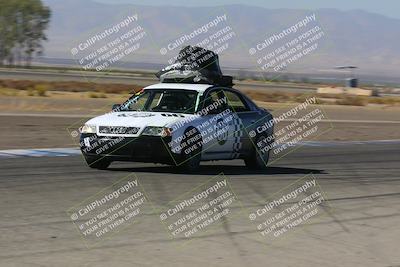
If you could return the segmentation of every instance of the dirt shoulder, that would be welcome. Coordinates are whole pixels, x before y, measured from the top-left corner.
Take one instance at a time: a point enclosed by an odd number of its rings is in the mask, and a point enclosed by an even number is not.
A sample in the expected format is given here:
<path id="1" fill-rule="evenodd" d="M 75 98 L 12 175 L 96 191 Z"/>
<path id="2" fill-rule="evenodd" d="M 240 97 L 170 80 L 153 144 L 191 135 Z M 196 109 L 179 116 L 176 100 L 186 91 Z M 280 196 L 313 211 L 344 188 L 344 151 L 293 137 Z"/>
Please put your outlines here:
<path id="1" fill-rule="evenodd" d="M 82 115 L 82 117 L 88 117 L 102 114 L 111 110 L 111 105 L 118 103 L 123 103 L 131 94 L 106 94 L 90 92 L 69 92 L 53 91 L 47 93 L 46 97 L 18 95 L 20 96 L 0 96 L 0 113 L 13 113 L 50 114 L 67 114 Z M 394 121 L 400 121 L 400 106 L 370 104 L 366 106 L 328 105 L 316 105 L 324 110 L 328 118 L 334 120 L 371 120 Z M 273 112 L 292 108 L 300 103 L 282 103 L 255 101 L 261 107 L 263 107 Z"/>
<path id="2" fill-rule="evenodd" d="M 80 126 L 90 118 L 110 111 L 112 104 L 122 102 L 129 95 L 107 95 L 107 98 L 89 98 L 86 93 L 53 92 L 51 97 L 34 97 L 8 96 L 0 98 L 0 129 L 3 137 L 0 141 L 0 149 L 37 148 L 70 147 L 77 146 L 78 140 L 72 137 L 68 128 L 74 129 Z M 400 108 L 380 105 L 359 107 L 349 106 L 323 105 L 315 105 L 323 110 L 329 120 L 321 124 L 326 130 L 313 140 L 348 141 L 383 140 L 400 139 L 399 129 L 400 125 Z M 296 105 L 293 103 L 289 104 L 258 102 L 259 105 L 268 109 L 275 115 Z M 290 122 L 283 122 L 278 127 L 283 127 Z"/>

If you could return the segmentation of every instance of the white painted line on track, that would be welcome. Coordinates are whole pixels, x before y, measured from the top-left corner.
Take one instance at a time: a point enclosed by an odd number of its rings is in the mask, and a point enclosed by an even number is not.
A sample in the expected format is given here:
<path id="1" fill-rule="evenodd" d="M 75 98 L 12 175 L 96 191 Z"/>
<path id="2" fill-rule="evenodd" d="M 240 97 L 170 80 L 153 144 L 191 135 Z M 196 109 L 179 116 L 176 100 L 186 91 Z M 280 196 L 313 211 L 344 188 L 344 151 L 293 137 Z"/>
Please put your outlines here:
<path id="1" fill-rule="evenodd" d="M 0 159 L 10 158 L 33 157 L 61 157 L 81 155 L 80 148 L 48 148 L 46 149 L 20 149 L 0 150 Z M 289 146 L 296 146 L 319 147 L 335 147 L 339 146 L 360 145 L 381 145 L 400 144 L 400 139 L 396 140 L 382 140 L 360 141 L 309 141 L 299 142 L 294 145 Z M 276 144 L 279 146 L 284 144 Z"/>
<path id="2" fill-rule="evenodd" d="M 50 149 L 18 149 L 4 150 L 0 150 L 0 159 L 9 158 L 30 157 L 61 157 L 79 155 L 81 151 L 77 148 L 52 148 Z"/>

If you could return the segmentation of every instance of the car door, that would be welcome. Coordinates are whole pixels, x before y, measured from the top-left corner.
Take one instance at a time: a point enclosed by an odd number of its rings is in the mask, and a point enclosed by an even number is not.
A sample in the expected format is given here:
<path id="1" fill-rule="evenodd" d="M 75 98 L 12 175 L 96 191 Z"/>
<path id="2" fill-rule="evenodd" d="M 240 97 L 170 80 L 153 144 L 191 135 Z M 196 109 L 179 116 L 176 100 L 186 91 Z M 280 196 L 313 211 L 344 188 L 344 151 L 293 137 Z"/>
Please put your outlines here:
<path id="1" fill-rule="evenodd" d="M 232 158 L 237 158 L 242 153 L 246 153 L 252 149 L 253 145 L 247 133 L 257 121 L 259 115 L 258 111 L 250 109 L 251 108 L 240 93 L 230 89 L 224 89 L 224 94 L 227 100 L 227 104 L 234 114 L 234 126 L 233 133 L 231 136 L 231 142 L 233 145 L 233 151 Z"/>
<path id="2" fill-rule="evenodd" d="M 222 88 L 214 88 L 205 95 L 202 107 L 203 114 L 202 119 L 203 123 L 207 121 L 207 127 L 202 127 L 201 131 L 202 133 L 203 141 L 206 140 L 203 145 L 202 160 L 231 159 L 234 145 L 234 140 L 231 136 L 235 128 L 233 117 L 234 117 L 230 109 L 227 104 L 227 101 Z"/>

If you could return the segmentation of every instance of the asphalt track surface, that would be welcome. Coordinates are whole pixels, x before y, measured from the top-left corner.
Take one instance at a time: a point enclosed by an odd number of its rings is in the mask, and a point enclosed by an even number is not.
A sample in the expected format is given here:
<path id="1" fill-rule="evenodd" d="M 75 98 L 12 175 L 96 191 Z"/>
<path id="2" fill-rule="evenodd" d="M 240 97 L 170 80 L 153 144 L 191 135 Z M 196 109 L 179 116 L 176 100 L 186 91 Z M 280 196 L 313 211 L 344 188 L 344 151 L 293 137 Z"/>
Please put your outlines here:
<path id="1" fill-rule="evenodd" d="M 252 172 L 244 168 L 241 161 L 224 161 L 212 163 L 203 163 L 200 172 L 192 175 L 182 174 L 167 166 L 137 163 L 114 163 L 109 170 L 104 171 L 88 169 L 80 156 L 58 157 L 25 157 L 0 159 L 0 203 L 1 209 L 0 266 L 312 266 L 400 266 L 399 242 L 400 238 L 400 142 L 385 144 L 370 143 L 330 146 L 310 146 L 302 147 L 276 162 L 266 172 Z M 71 207 L 128 175 L 135 174 L 155 207 L 163 209 L 169 201 L 203 183 L 221 172 L 229 179 L 232 187 L 244 207 L 235 204 L 231 210 L 241 210 L 240 216 L 225 219 L 211 231 L 197 233 L 188 243 L 182 239 L 172 239 L 160 222 L 159 214 L 152 209 L 144 210 L 140 222 L 126 227 L 114 236 L 88 248 L 66 212 Z M 255 225 L 249 220 L 247 210 L 253 210 L 264 205 L 268 197 L 290 184 L 310 173 L 314 175 L 327 197 L 329 205 L 321 205 L 324 215 L 313 218 L 304 226 L 298 227 L 280 242 L 267 242 L 257 233 Z"/>

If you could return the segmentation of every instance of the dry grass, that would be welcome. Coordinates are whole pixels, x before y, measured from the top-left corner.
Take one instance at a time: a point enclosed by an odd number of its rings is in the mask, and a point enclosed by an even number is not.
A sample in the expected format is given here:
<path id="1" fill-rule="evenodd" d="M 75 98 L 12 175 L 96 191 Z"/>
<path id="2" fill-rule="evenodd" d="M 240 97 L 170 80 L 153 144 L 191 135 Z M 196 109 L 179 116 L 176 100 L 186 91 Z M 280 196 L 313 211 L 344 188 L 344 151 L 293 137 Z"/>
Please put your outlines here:
<path id="1" fill-rule="evenodd" d="M 394 106 L 395 105 L 400 105 L 400 97 L 372 97 L 360 96 L 338 95 L 325 95 L 297 93 L 279 92 L 264 92 L 256 90 L 241 90 L 245 93 L 252 99 L 263 102 L 284 103 L 302 103 L 307 99 L 314 96 L 317 98 L 317 104 L 332 104 L 343 105 L 360 106 L 364 106 L 370 104 L 378 104 Z"/>
<path id="2" fill-rule="evenodd" d="M 363 106 L 370 104 L 376 104 L 387 105 L 391 106 L 400 105 L 400 97 L 389 97 L 385 96 L 381 97 L 376 97 L 356 96 L 339 96 L 339 100 L 338 98 L 335 103 L 341 105 Z"/>
<path id="3" fill-rule="evenodd" d="M 347 97 L 340 99 L 336 100 L 335 104 L 342 105 L 360 106 L 364 106 L 368 104 L 368 99 L 362 98 L 364 97 L 360 97 L 354 96 L 356 97 Z"/>
<path id="4" fill-rule="evenodd" d="M 374 104 L 378 104 L 393 105 L 400 104 L 400 97 L 370 97 L 368 103 Z"/>
<path id="5" fill-rule="evenodd" d="M 38 95 L 42 94 L 46 94 L 47 91 L 56 91 L 79 92 L 98 92 L 103 93 L 124 94 L 138 91 L 143 87 L 136 85 L 132 85 L 109 83 L 101 83 L 79 82 L 67 81 L 69 82 L 59 82 L 41 81 L 19 80 L 0 80 L 0 87 L 6 88 L 10 88 L 27 91 L 31 89 L 32 90 L 36 91 Z"/>
<path id="6" fill-rule="evenodd" d="M 34 89 L 30 88 L 28 88 L 27 93 L 28 96 L 35 96 L 35 92 Z"/>
<path id="7" fill-rule="evenodd" d="M 89 98 L 105 98 L 114 97 L 113 94 L 119 95 L 128 94 L 139 91 L 142 87 L 137 85 L 92 83 L 88 82 L 57 82 L 39 81 L 17 80 L 0 80 L 0 95 L 5 96 L 19 96 L 23 95 L 32 96 L 47 96 L 54 97 L 55 94 L 59 95 L 63 92 L 68 93 L 82 93 Z M 317 104 L 332 104 L 358 106 L 364 106 L 370 104 L 377 104 L 394 106 L 395 105 L 400 105 L 400 97 L 371 97 L 359 96 L 337 95 L 321 95 L 286 92 L 267 92 L 259 90 L 241 90 L 254 100 L 263 102 L 284 103 L 300 103 L 313 96 L 317 97 Z"/>
<path id="8" fill-rule="evenodd" d="M 18 96 L 20 92 L 21 91 L 12 88 L 0 87 L 0 96 Z"/>
<path id="9" fill-rule="evenodd" d="M 259 101 L 266 102 L 295 102 L 295 98 L 297 94 L 290 93 L 270 92 L 264 92 L 253 90 L 242 90 L 244 93 L 252 99 Z"/>
<path id="10" fill-rule="evenodd" d="M 48 85 L 42 84 L 37 84 L 34 86 L 34 90 L 35 90 L 37 95 L 42 97 L 47 96 L 47 91 L 50 89 Z"/>
<path id="11" fill-rule="evenodd" d="M 285 103 L 301 103 L 312 97 L 316 96 L 312 94 L 308 94 L 281 92 L 265 92 L 253 90 L 241 90 L 252 99 L 258 101 L 264 102 Z M 323 104 L 326 102 L 322 100 L 317 98 L 317 104 Z"/>
<path id="12" fill-rule="evenodd" d="M 101 93 L 89 92 L 88 94 L 89 98 L 107 98 L 107 95 L 105 93 Z"/>

